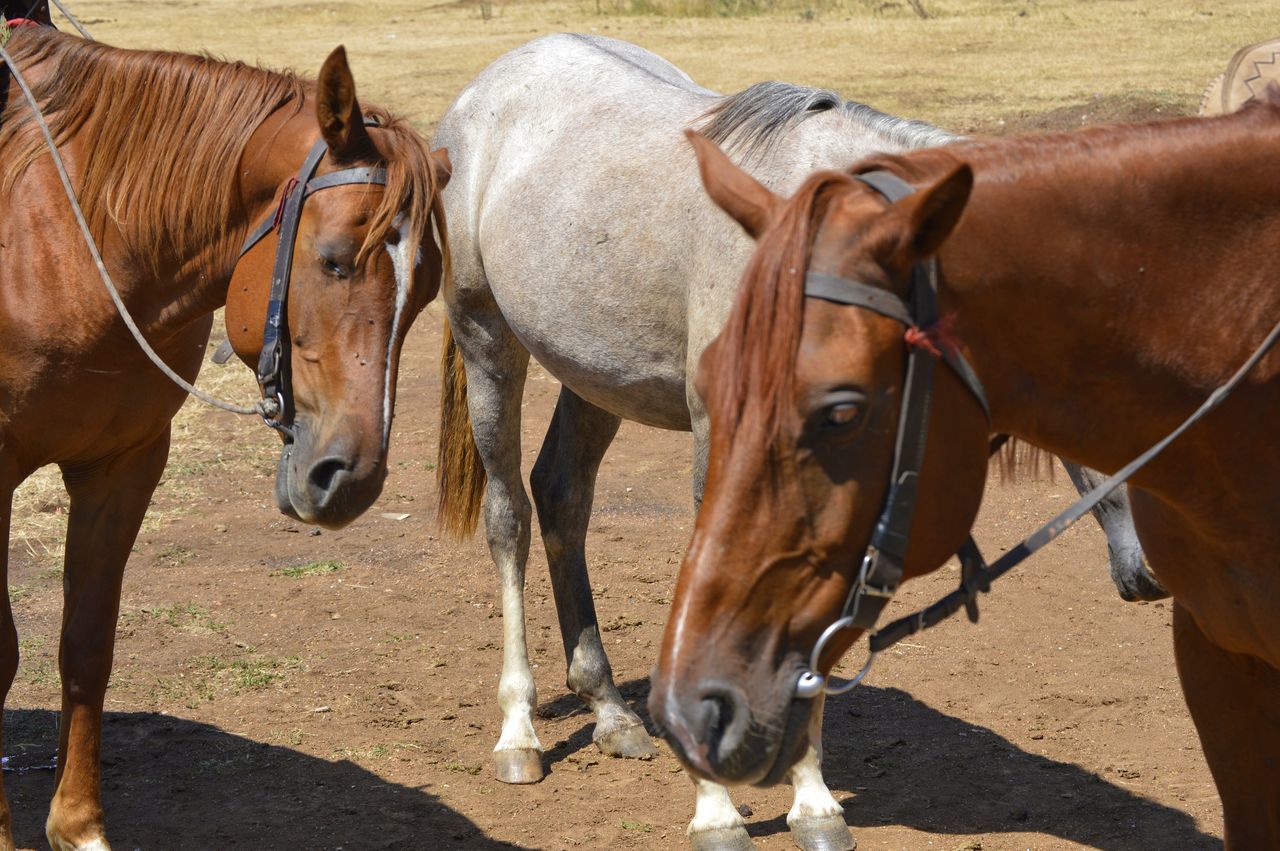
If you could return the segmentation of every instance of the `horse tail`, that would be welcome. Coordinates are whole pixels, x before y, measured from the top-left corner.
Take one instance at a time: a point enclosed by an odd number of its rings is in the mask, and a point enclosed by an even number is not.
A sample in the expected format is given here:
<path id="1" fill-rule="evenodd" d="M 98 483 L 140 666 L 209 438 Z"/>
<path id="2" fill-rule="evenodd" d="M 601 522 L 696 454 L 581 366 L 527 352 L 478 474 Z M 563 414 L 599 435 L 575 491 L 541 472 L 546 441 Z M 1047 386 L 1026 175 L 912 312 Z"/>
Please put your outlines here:
<path id="1" fill-rule="evenodd" d="M 437 523 L 443 534 L 455 538 L 466 538 L 473 534 L 477 526 L 486 484 L 486 474 L 474 439 L 467 403 L 467 381 L 463 360 L 453 337 L 450 324 L 446 318 L 441 365 L 440 431 L 436 474 L 439 497 Z"/>

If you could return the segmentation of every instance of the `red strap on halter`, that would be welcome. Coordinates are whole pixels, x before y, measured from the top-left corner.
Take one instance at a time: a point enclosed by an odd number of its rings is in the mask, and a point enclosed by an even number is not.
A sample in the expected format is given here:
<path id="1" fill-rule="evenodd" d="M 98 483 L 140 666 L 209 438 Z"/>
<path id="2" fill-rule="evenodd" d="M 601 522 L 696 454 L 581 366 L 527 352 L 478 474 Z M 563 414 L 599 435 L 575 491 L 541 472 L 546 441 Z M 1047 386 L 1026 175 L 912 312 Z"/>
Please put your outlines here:
<path id="1" fill-rule="evenodd" d="M 283 217 L 285 208 L 290 196 L 299 182 L 297 177 L 291 177 L 284 187 L 278 207 L 273 218 L 271 229 L 274 230 L 278 228 Z"/>
<path id="2" fill-rule="evenodd" d="M 10 29 L 27 26 L 36 27 L 43 26 L 40 22 L 26 18 L 13 18 L 11 19 L 7 19 L 5 23 Z"/>
<path id="3" fill-rule="evenodd" d="M 904 333 L 904 340 L 909 349 L 919 348 L 936 357 L 942 357 L 944 351 L 954 351 L 957 347 L 957 341 L 951 333 L 953 315 L 947 315 L 925 329 L 915 326 L 908 327 Z"/>

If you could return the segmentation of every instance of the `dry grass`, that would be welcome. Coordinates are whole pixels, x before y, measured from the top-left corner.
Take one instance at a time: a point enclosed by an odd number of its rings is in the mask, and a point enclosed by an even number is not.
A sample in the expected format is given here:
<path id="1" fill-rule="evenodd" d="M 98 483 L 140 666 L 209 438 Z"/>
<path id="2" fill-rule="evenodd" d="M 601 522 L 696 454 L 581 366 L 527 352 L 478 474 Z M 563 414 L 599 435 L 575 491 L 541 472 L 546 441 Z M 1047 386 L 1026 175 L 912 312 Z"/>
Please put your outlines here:
<path id="1" fill-rule="evenodd" d="M 406 113 L 428 130 L 461 87 L 496 56 L 538 35 L 560 31 L 595 32 L 634 41 L 659 52 L 711 88 L 730 92 L 760 79 L 783 79 L 829 87 L 892 112 L 928 119 L 954 129 L 989 126 L 1024 113 L 1078 105 L 1094 97 L 1146 94 L 1179 109 L 1192 109 L 1208 81 L 1221 72 L 1233 50 L 1276 29 L 1275 0 L 922 0 L 931 17 L 923 21 L 904 0 L 561 0 L 531 2 L 463 0 L 437 4 L 392 0 L 374 7 L 348 2 L 278 3 L 245 16 L 227 0 L 191 5 L 157 1 L 144 16 L 124 0 L 93 0 L 94 33 L 117 44 L 201 49 L 314 73 L 334 44 L 345 42 L 362 94 Z"/>

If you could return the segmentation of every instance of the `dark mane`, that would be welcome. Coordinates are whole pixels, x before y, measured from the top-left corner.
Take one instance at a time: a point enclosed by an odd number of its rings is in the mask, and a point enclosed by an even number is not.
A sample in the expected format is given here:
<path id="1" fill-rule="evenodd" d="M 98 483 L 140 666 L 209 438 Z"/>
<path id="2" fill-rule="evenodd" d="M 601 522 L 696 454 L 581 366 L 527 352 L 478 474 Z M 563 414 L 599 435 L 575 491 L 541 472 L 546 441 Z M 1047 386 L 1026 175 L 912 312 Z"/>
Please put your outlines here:
<path id="1" fill-rule="evenodd" d="M 33 91 L 60 146 L 81 132 L 93 134 L 78 164 L 78 195 L 93 230 L 100 238 L 109 222 L 121 230 L 128 252 L 157 268 L 161 257 L 190 257 L 197 247 L 231 240 L 236 225 L 245 225 L 237 177 L 246 143 L 264 119 L 282 107 L 299 111 L 314 84 L 293 75 L 203 56 L 169 52 L 124 50 L 44 29 L 18 29 L 7 47 L 20 67 L 47 66 Z M 419 239 L 429 225 L 435 179 L 425 143 L 402 121 L 377 108 L 365 106 L 365 113 L 377 117 L 392 135 L 387 187 L 359 257 L 363 261 L 380 243 L 405 205 L 413 234 Z M 23 98 L 13 98 L 0 116 L 0 150 L 7 151 L 0 169 L 0 187 L 8 191 L 27 168 L 45 153 L 45 143 Z"/>
<path id="2" fill-rule="evenodd" d="M 911 148 L 950 143 L 956 137 L 925 122 L 895 117 L 858 102 L 844 100 L 837 92 L 776 81 L 756 83 L 742 91 L 724 98 L 704 114 L 700 131 L 720 146 L 738 150 L 747 155 L 768 151 L 785 132 L 810 116 L 837 109 L 851 119 L 859 122 L 895 146 Z"/>

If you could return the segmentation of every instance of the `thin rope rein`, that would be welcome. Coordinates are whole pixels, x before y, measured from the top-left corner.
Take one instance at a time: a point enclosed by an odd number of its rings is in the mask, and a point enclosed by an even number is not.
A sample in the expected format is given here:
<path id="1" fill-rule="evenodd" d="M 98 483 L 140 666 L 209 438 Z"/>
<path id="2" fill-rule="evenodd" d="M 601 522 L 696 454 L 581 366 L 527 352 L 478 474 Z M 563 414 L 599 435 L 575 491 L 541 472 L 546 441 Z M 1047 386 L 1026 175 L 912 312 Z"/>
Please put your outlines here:
<path id="1" fill-rule="evenodd" d="M 250 407 L 241 406 L 220 399 L 203 391 L 183 378 L 167 365 L 148 343 L 127 309 L 102 259 L 98 247 L 85 218 L 55 141 L 33 94 L 5 45 L 0 44 L 0 56 L 13 75 L 30 107 L 42 133 L 82 234 L 102 280 L 121 317 L 139 346 L 152 362 L 172 381 L 191 395 L 212 406 L 240 415 L 266 416 L 267 412 L 263 405 L 266 400 L 260 400 Z M 79 28 L 79 24 L 67 12 L 59 0 L 52 1 Z"/>
<path id="2" fill-rule="evenodd" d="M 83 38 L 89 41 L 96 41 L 81 24 L 77 18 L 66 8 L 60 0 L 51 0 L 54 5 L 72 24 L 76 28 Z"/>

